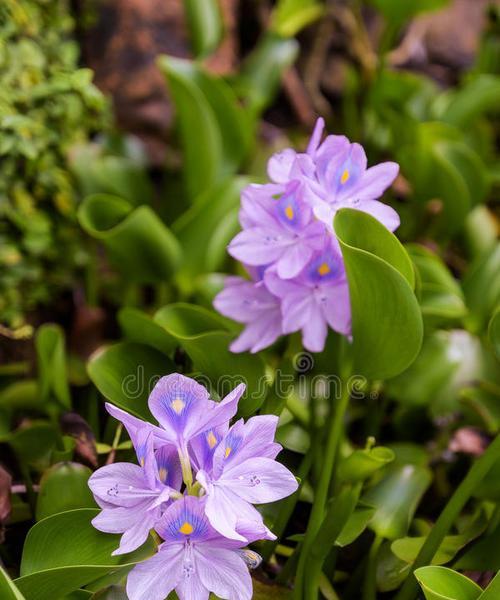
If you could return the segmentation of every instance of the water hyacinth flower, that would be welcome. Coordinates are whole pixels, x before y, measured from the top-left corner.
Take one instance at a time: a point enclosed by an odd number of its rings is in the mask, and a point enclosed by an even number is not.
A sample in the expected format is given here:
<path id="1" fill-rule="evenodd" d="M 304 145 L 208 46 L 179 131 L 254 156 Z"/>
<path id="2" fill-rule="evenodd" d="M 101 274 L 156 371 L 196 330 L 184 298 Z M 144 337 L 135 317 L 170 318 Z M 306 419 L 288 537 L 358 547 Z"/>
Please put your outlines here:
<path id="1" fill-rule="evenodd" d="M 118 463 L 107 465 L 95 472 L 89 479 L 89 486 L 102 510 L 92 521 L 93 525 L 101 531 L 109 533 L 123 533 L 119 548 L 112 554 L 121 554 L 133 551 L 145 542 L 151 529 L 155 526 L 172 497 L 177 496 L 181 486 L 181 471 L 176 448 L 165 446 L 154 453 L 152 434 L 145 426 L 137 434 L 138 445 L 136 452 L 140 464 Z"/>
<path id="2" fill-rule="evenodd" d="M 351 326 L 349 291 L 340 248 L 333 229 L 333 219 L 339 209 L 348 207 L 369 213 L 392 232 L 399 226 L 399 216 L 393 208 L 378 200 L 397 175 L 399 167 L 395 162 L 387 162 L 368 168 L 366 155 L 361 145 L 351 142 L 344 136 L 329 135 L 321 142 L 325 122 L 319 118 L 305 154 L 287 149 L 272 156 L 268 163 L 268 174 L 271 182 L 263 185 L 250 184 L 242 192 L 240 218 L 242 229 L 229 244 L 227 252 L 242 263 L 259 269 L 259 279 L 253 282 L 233 277 L 228 278 L 224 288 L 215 298 L 214 306 L 223 315 L 245 324 L 244 332 L 229 347 L 234 352 L 257 352 L 272 344 L 279 335 L 301 330 L 304 347 L 314 353 L 323 350 L 329 327 L 344 336 L 350 336 Z"/>
<path id="3" fill-rule="evenodd" d="M 242 418 L 230 427 L 230 419 L 235 413 L 245 386 L 238 386 L 220 402 L 211 401 L 207 390 L 195 381 L 178 373 L 161 378 L 150 395 L 148 404 L 160 425 L 154 426 L 110 405 L 107 410 L 125 424 L 135 447 L 139 465 L 124 463 L 111 464 L 97 470 L 90 478 L 89 485 L 102 511 L 92 522 L 101 531 L 123 534 L 120 545 L 114 554 L 129 552 L 142 544 L 153 528 L 163 540 L 155 556 L 135 566 L 128 577 L 127 592 L 130 600 L 162 600 L 174 589 L 181 600 L 207 599 L 211 591 L 222 599 L 232 600 L 252 598 L 252 586 L 248 568 L 259 562 L 259 555 L 243 547 L 259 539 L 276 539 L 253 504 L 267 503 L 283 498 L 297 490 L 297 480 L 286 467 L 275 460 L 282 447 L 274 441 L 278 418 L 271 415 L 254 416 L 245 423 Z"/>
<path id="4" fill-rule="evenodd" d="M 216 532 L 211 526 L 204 512 L 204 500 L 191 496 L 186 496 L 169 507 L 156 527 L 156 531 L 164 541 L 159 547 L 157 555 L 135 566 L 129 574 L 127 582 L 127 594 L 130 600 L 164 600 L 171 591 L 175 590 L 180 600 L 207 600 L 211 591 L 221 599 L 236 600 L 250 600 L 252 596 L 252 582 L 244 556 L 240 549 L 243 544 L 229 540 Z M 244 529 L 245 536 L 254 542 L 251 529 Z"/>

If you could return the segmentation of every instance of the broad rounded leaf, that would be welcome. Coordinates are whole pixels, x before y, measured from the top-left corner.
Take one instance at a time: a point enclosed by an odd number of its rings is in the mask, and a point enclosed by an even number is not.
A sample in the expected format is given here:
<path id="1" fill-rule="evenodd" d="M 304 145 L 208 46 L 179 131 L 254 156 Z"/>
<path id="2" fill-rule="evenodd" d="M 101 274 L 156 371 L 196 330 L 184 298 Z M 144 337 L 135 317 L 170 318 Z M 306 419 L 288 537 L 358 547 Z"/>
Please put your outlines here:
<path id="1" fill-rule="evenodd" d="M 377 471 L 393 461 L 394 461 L 395 455 L 391 449 L 383 447 L 377 447 L 369 449 L 361 450 L 356 450 L 340 463 L 338 473 L 339 479 L 352 482 L 357 481 L 362 481 L 372 476 Z"/>
<path id="2" fill-rule="evenodd" d="M 143 547 L 131 554 L 116 556 L 110 554 L 119 546 L 119 535 L 101 533 L 91 525 L 91 521 L 100 511 L 93 509 L 79 509 L 53 515 L 40 521 L 31 528 L 26 538 L 20 567 L 21 577 L 14 581 L 28 600 L 51 600 L 71 592 L 108 573 L 122 569 L 124 574 L 129 567 L 152 553 L 152 543 L 149 539 Z"/>
<path id="3" fill-rule="evenodd" d="M 180 247 L 174 236 L 150 207 L 142 205 L 136 208 L 120 197 L 104 194 L 93 194 L 85 199 L 78 211 L 78 217 L 81 225 L 87 233 L 102 241 L 109 253 L 110 258 L 129 280 L 141 282 L 153 282 L 162 281 L 169 278 L 176 267 L 180 257 Z"/>
<path id="4" fill-rule="evenodd" d="M 414 574 L 423 590 L 426 600 L 477 600 L 482 592 L 481 588 L 475 583 L 468 578 L 461 574 L 448 568 L 435 566 L 428 566 L 417 569 Z"/>
<path id="5" fill-rule="evenodd" d="M 166 333 L 164 329 L 159 325 L 146 313 L 138 309 L 129 307 L 125 307 L 118 312 L 118 321 L 125 337 L 130 341 L 150 346 L 161 352 L 168 354 L 173 351 L 176 345 L 176 341 Z"/>
<path id="6" fill-rule="evenodd" d="M 3 600 L 26 600 L 25 598 L 3 568 L 0 565 L 0 597 Z"/>
<path id="7" fill-rule="evenodd" d="M 36 518 L 39 520 L 57 513 L 79 508 L 96 508 L 97 506 L 88 485 L 88 480 L 92 472 L 88 467 L 75 462 L 61 462 L 50 467 L 43 475 L 40 481 L 40 487 L 36 507 Z"/>
<path id="8" fill-rule="evenodd" d="M 175 368 L 171 360 L 162 353 L 148 346 L 131 342 L 124 342 L 99 349 L 91 357 L 87 367 L 90 378 L 104 397 L 121 408 L 147 420 L 152 419 L 147 402 L 150 393 L 159 378 L 174 371 Z"/>
<path id="9" fill-rule="evenodd" d="M 425 467 L 413 465 L 407 465 L 399 467 L 392 467 L 384 478 L 366 493 L 363 499 L 367 504 L 374 506 L 376 510 L 368 526 L 379 536 L 390 539 L 397 539 L 406 535 L 414 514 L 423 495 L 431 483 L 432 477 L 430 470 Z"/>
<path id="10" fill-rule="evenodd" d="M 352 315 L 354 371 L 376 379 L 385 379 L 395 376 L 409 366 L 418 354 L 422 342 L 423 330 L 421 312 L 412 289 L 414 282 L 414 274 L 412 264 L 406 252 L 395 236 L 368 214 L 351 209 L 341 209 L 335 217 L 334 226 L 343 254 L 349 285 Z"/>
<path id="11" fill-rule="evenodd" d="M 185 350 L 191 359 L 195 369 L 209 378 L 213 389 L 221 396 L 227 394 L 239 383 L 244 382 L 248 388 L 239 403 L 239 415 L 244 416 L 252 414 L 261 406 L 268 390 L 264 361 L 259 356 L 246 353 L 238 354 L 229 352 L 229 345 L 234 336 L 226 327 L 224 319 L 216 314 L 197 306 L 186 304 L 172 304 L 164 307 L 157 312 L 154 318 Z"/>

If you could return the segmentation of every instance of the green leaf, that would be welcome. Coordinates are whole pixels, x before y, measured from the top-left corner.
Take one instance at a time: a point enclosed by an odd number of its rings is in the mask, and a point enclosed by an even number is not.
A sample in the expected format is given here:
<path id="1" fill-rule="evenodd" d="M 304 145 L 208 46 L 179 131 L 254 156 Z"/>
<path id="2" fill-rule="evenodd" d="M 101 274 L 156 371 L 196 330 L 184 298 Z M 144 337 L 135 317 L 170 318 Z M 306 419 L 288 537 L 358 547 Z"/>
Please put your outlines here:
<path id="1" fill-rule="evenodd" d="M 431 566 L 418 568 L 414 573 L 424 593 L 426 600 L 477 600 L 482 591 L 479 586 L 463 575 L 445 567 Z"/>
<path id="2" fill-rule="evenodd" d="M 71 592 L 112 571 L 122 570 L 124 575 L 129 567 L 152 553 L 153 548 L 151 540 L 138 550 L 131 554 L 115 556 L 110 555 L 117 548 L 120 535 L 100 533 L 89 522 L 100 512 L 94 509 L 79 509 L 53 515 L 40 521 L 31 528 L 26 538 L 20 567 L 21 577 L 14 581 L 28 600 L 51 600 Z"/>
<path id="3" fill-rule="evenodd" d="M 478 600 L 497 600 L 500 595 L 500 571 L 496 575 L 479 597 Z"/>
<path id="4" fill-rule="evenodd" d="M 88 480 L 92 472 L 89 468 L 78 463 L 62 462 L 54 465 L 45 471 L 40 481 L 40 490 L 37 498 L 36 517 L 39 520 L 57 513 L 79 508 L 95 508 L 96 504 L 88 485 Z"/>
<path id="5" fill-rule="evenodd" d="M 152 282 L 163 281 L 170 278 L 179 261 L 180 255 L 179 245 L 174 236 L 149 206 L 142 206 L 134 208 L 125 200 L 117 196 L 102 194 L 93 194 L 85 199 L 78 211 L 78 218 L 82 227 L 87 233 L 103 242 L 109 253 L 110 258 L 129 280 L 141 282 Z"/>
<path id="6" fill-rule="evenodd" d="M 101 348 L 92 355 L 87 366 L 89 377 L 104 397 L 119 407 L 147 420 L 153 420 L 147 404 L 149 395 L 156 381 L 162 376 L 173 372 L 175 368 L 171 360 L 162 353 L 148 346 L 131 342 L 124 342 Z"/>
<path id="7" fill-rule="evenodd" d="M 471 120 L 488 111 L 498 111 L 498 100 L 500 92 L 500 77 L 488 74 L 482 74 L 477 77 L 470 80 L 462 87 L 448 96 L 449 101 L 441 106 L 440 118 L 449 123 L 462 127 L 466 126 Z"/>
<path id="8" fill-rule="evenodd" d="M 125 337 L 130 341 L 149 346 L 168 355 L 174 350 L 177 343 L 173 338 L 166 333 L 164 329 L 159 325 L 147 314 L 136 308 L 125 307 L 118 312 L 118 321 Z"/>
<path id="9" fill-rule="evenodd" d="M 498 308 L 492 317 L 489 323 L 488 328 L 488 336 L 491 343 L 493 347 L 496 357 L 500 360 L 500 308 Z"/>
<path id="10" fill-rule="evenodd" d="M 25 600 L 25 598 L 10 578 L 5 570 L 0 566 L 0 597 L 4 600 Z"/>
<path id="11" fill-rule="evenodd" d="M 54 398 L 59 404 L 68 409 L 71 407 L 71 401 L 67 373 L 64 332 L 59 325 L 51 324 L 45 324 L 38 328 L 35 341 L 38 363 L 41 402 L 46 403 Z"/>
<path id="12" fill-rule="evenodd" d="M 270 104 L 278 89 L 283 72 L 294 62 L 298 54 L 298 45 L 296 40 L 282 37 L 268 32 L 261 39 L 255 48 L 245 60 L 241 68 L 236 84 L 239 91 L 247 102 L 250 112 L 256 115 L 260 113 Z"/>
<path id="13" fill-rule="evenodd" d="M 463 317 L 467 312 L 462 291 L 459 285 L 441 259 L 434 253 L 423 246 L 415 244 L 409 244 L 406 248 L 419 274 L 420 303 L 423 315 L 433 323 L 448 319 L 457 319 Z"/>
<path id="14" fill-rule="evenodd" d="M 429 468 L 413 465 L 406 465 L 391 468 L 383 479 L 367 492 L 363 499 L 366 503 L 375 507 L 376 511 L 371 520 L 369 526 L 378 536 L 390 539 L 396 539 L 405 536 L 421 499 L 431 482 L 432 476 Z"/>
<path id="15" fill-rule="evenodd" d="M 40 400 L 39 385 L 36 380 L 27 379 L 16 381 L 4 388 L 0 392 L 0 406 L 14 410 L 31 409 L 36 409 L 42 411 L 47 408 L 42 406 Z"/>
<path id="16" fill-rule="evenodd" d="M 23 424 L 16 430 L 0 437 L 0 441 L 7 441 L 13 449 L 21 462 L 43 468 L 48 464 L 52 452 L 58 441 L 58 434 L 53 425 L 45 421 L 33 421 Z"/>
<path id="17" fill-rule="evenodd" d="M 451 561 L 461 549 L 467 545 L 472 540 L 478 537 L 486 528 L 487 524 L 487 520 L 483 512 L 480 512 L 470 520 L 459 534 L 445 536 L 432 561 L 432 565 L 442 565 Z M 418 555 L 426 539 L 426 535 L 416 537 L 405 537 L 394 541 L 391 546 L 392 552 L 399 558 L 408 563 L 413 563 Z"/>
<path id="18" fill-rule="evenodd" d="M 177 275 L 187 293 L 191 292 L 195 286 L 195 277 L 201 274 L 220 270 L 227 258 L 227 245 L 239 229 L 238 216 L 240 204 L 240 192 L 247 180 L 233 177 L 207 191 L 198 198 L 193 206 L 187 211 L 173 224 L 172 228 L 182 247 L 183 260 Z"/>
<path id="19" fill-rule="evenodd" d="M 466 273 L 463 280 L 463 289 L 465 294 L 467 305 L 471 314 L 470 321 L 470 326 L 475 331 L 480 331 L 486 328 L 491 315 L 493 313 L 500 302 L 500 278 L 497 276 L 500 271 L 500 244 L 497 243 L 491 251 L 477 260 L 469 269 Z"/>
<path id="20" fill-rule="evenodd" d="M 339 479 L 351 482 L 362 481 L 371 477 L 374 473 L 394 460 L 395 454 L 391 449 L 380 446 L 375 448 L 360 450 L 356 450 L 340 463 L 338 473 Z"/>
<path id="21" fill-rule="evenodd" d="M 464 570 L 472 570 L 483 571 L 490 570 L 495 571 L 500 569 L 500 524 L 494 530 L 478 539 L 475 543 L 471 544 L 453 565 L 455 569 Z"/>
<path id="22" fill-rule="evenodd" d="M 202 57 L 214 51 L 218 45 L 221 39 L 223 31 L 223 24 L 218 0 L 184 0 L 184 6 L 190 33 L 191 43 L 194 53 L 198 57 Z"/>
<path id="23" fill-rule="evenodd" d="M 419 352 L 423 334 L 422 318 L 416 298 L 412 290 L 414 283 L 414 273 L 412 264 L 405 250 L 396 237 L 370 215 L 353 209 L 341 209 L 336 215 L 334 223 L 336 233 L 340 243 L 348 277 L 351 301 L 353 338 L 354 370 L 371 378 L 385 379 L 395 376 L 411 364 Z"/>
<path id="24" fill-rule="evenodd" d="M 323 5 L 316 0 L 280 0 L 274 9 L 272 16 L 272 27 L 277 34 L 286 37 L 293 37 L 302 29 L 309 25 L 319 18 L 323 14 L 325 9 Z"/>
<path id="25" fill-rule="evenodd" d="M 335 542 L 335 546 L 343 547 L 353 543 L 364 531 L 370 522 L 376 510 L 374 507 L 359 501 L 359 503 L 344 525 L 341 532 Z"/>
<path id="26" fill-rule="evenodd" d="M 229 351 L 228 347 L 233 337 L 224 324 L 227 322 L 216 314 L 197 306 L 186 304 L 173 304 L 164 307 L 157 312 L 154 318 L 185 350 L 193 362 L 194 368 L 208 378 L 213 388 L 221 397 L 227 394 L 240 382 L 244 382 L 248 389 L 239 404 L 239 414 L 244 417 L 253 414 L 263 403 L 268 388 L 264 362 L 261 357 L 246 353 L 236 354 Z"/>
<path id="27" fill-rule="evenodd" d="M 199 65 L 190 61 L 162 55 L 157 61 L 168 81 L 176 108 L 184 154 L 185 183 L 189 196 L 195 201 L 201 193 L 201 198 L 226 176 L 232 174 L 238 169 L 248 152 L 252 138 L 253 122 L 248 112 L 243 109 L 231 87 L 222 79 L 208 73 Z"/>

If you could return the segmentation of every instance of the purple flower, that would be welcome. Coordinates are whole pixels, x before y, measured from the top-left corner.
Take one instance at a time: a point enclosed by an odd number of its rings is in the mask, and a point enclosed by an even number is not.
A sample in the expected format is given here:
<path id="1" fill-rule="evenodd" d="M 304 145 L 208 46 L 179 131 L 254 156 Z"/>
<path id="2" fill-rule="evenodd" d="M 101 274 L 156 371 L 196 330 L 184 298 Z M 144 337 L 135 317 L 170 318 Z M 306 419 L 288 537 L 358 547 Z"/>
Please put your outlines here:
<path id="1" fill-rule="evenodd" d="M 245 329 L 240 335 L 230 346 L 231 351 L 240 352 L 249 350 L 253 353 L 271 345 L 282 334 L 280 301 L 277 297 L 270 293 L 262 281 L 258 282 L 249 281 L 239 277 L 227 277 L 224 289 L 214 298 L 214 306 L 223 315 L 246 325 Z"/>
<path id="2" fill-rule="evenodd" d="M 399 216 L 394 209 L 378 200 L 397 175 L 399 166 L 393 162 L 387 162 L 368 168 L 366 155 L 361 145 L 351 142 L 344 136 L 329 135 L 321 142 L 325 122 L 320 118 L 317 122 L 306 152 L 302 154 L 287 148 L 268 160 L 268 174 L 272 183 L 248 186 L 242 192 L 240 218 L 242 229 L 229 244 L 228 252 L 245 265 L 260 269 L 258 284 L 238 278 L 227 278 L 224 290 L 214 299 L 214 307 L 223 314 L 247 326 L 229 348 L 234 352 L 249 351 L 256 352 L 272 344 L 280 334 L 301 330 L 305 348 L 317 352 L 323 349 L 329 326 L 342 335 L 351 336 L 351 321 L 348 282 L 345 275 L 340 247 L 333 228 L 334 216 L 339 209 L 349 207 L 369 213 L 393 232 L 399 225 Z"/>
<path id="3" fill-rule="evenodd" d="M 314 251 L 321 248 L 325 231 L 324 226 L 314 218 L 311 206 L 303 200 L 299 181 L 294 181 L 286 187 L 283 194 L 277 199 L 270 194 L 262 198 L 263 190 L 259 189 L 254 209 L 259 215 L 252 214 L 250 209 L 243 211 L 245 221 L 251 222 L 251 216 L 259 221 L 237 234 L 228 247 L 229 253 L 235 258 L 249 265 L 255 266 L 275 264 L 279 276 L 286 279 L 296 276 L 309 261 Z"/>
<path id="4" fill-rule="evenodd" d="M 98 530 L 110 533 L 123 533 L 119 548 L 112 554 L 121 554 L 130 552 L 144 543 L 150 531 L 158 521 L 171 497 L 176 495 L 181 486 L 181 477 L 179 461 L 175 448 L 165 445 L 154 453 L 152 432 L 145 427 L 137 432 L 137 454 L 140 466 L 128 463 L 117 463 L 105 466 L 97 470 L 89 479 L 89 485 L 97 502 L 103 510 L 91 521 Z"/>
<path id="5" fill-rule="evenodd" d="M 277 417 L 269 416 L 257 416 L 249 420 L 245 425 L 242 419 L 232 426 L 214 451 L 212 473 L 201 470 L 197 472 L 197 480 L 203 487 L 207 496 L 205 511 L 212 527 L 227 538 L 244 541 L 249 541 L 238 530 L 240 521 L 251 522 L 262 529 L 262 537 L 269 539 L 276 539 L 264 525 L 260 513 L 251 505 L 273 502 L 289 495 L 297 489 L 297 481 L 287 468 L 274 460 L 281 447 L 273 441 L 277 424 Z"/>
<path id="6" fill-rule="evenodd" d="M 174 589 L 181 600 L 208 600 L 211 591 L 221 599 L 234 600 L 250 600 L 252 596 L 252 581 L 241 549 L 242 545 L 226 539 L 213 529 L 204 513 L 204 500 L 191 496 L 187 496 L 172 504 L 165 512 L 161 520 L 156 526 L 156 530 L 164 541 L 155 556 L 135 566 L 128 576 L 127 587 L 127 594 L 130 600 L 163 600 Z M 249 528 L 244 534 L 253 541 L 256 537 Z"/>
<path id="7" fill-rule="evenodd" d="M 323 350 L 327 335 L 329 326 L 340 334 L 348 336 L 351 330 L 351 315 L 348 285 L 341 257 L 332 247 L 315 256 L 307 268 L 295 280 L 281 280 L 273 270 L 269 270 L 265 277 L 266 285 L 271 292 L 281 299 L 281 306 L 283 318 L 282 325 L 285 334 L 301 330 L 304 347 L 311 352 L 319 352 Z"/>
<path id="8" fill-rule="evenodd" d="M 207 390 L 192 379 L 176 373 L 164 377 L 157 382 L 148 399 L 148 405 L 151 412 L 160 424 L 160 427 L 149 424 L 107 403 L 106 407 L 109 413 L 124 424 L 132 440 L 137 436 L 137 431 L 144 426 L 148 427 L 152 433 L 155 447 L 160 447 L 166 444 L 175 445 L 183 455 L 187 455 L 187 445 L 189 441 L 208 429 L 217 427 L 226 423 L 236 414 L 238 402 L 246 387 L 241 383 L 220 402 L 211 401 Z"/>

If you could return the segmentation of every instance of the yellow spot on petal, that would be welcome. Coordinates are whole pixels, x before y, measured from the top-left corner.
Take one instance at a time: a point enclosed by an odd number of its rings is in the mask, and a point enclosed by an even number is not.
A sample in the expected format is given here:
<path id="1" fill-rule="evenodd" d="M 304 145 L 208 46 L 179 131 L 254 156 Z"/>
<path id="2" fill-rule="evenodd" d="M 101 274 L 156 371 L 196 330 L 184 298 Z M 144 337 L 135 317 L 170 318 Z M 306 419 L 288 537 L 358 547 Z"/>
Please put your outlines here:
<path id="1" fill-rule="evenodd" d="M 145 458 L 143 457 L 141 457 L 139 461 L 142 468 L 143 467 L 144 467 L 145 462 Z"/>
<path id="2" fill-rule="evenodd" d="M 168 471 L 166 468 L 162 467 L 159 470 L 159 476 L 160 480 L 164 483 L 166 480 L 168 475 Z"/>
<path id="3" fill-rule="evenodd" d="M 232 450 L 232 448 L 230 447 L 226 447 L 225 454 L 225 458 L 228 458 Z"/>
<path id="4" fill-rule="evenodd" d="M 348 180 L 350 176 L 349 171 L 346 169 L 345 169 L 342 174 L 341 179 L 341 184 L 345 184 Z"/>
<path id="5" fill-rule="evenodd" d="M 285 213 L 286 217 L 290 220 L 293 220 L 294 216 L 294 211 L 291 205 L 288 205 L 285 209 Z"/>
<path id="6" fill-rule="evenodd" d="M 190 535 L 194 530 L 192 526 L 188 521 L 184 522 L 182 526 L 180 527 L 179 532 L 185 535 Z"/>
<path id="7" fill-rule="evenodd" d="M 182 411 L 185 406 L 185 402 L 179 397 L 177 397 L 171 402 L 171 406 L 174 411 L 179 415 L 180 415 Z"/>
<path id="8" fill-rule="evenodd" d="M 208 446 L 209 444 L 210 449 L 213 449 L 216 444 L 217 444 L 217 440 L 213 432 L 211 431 L 210 431 L 206 438 L 207 440 Z"/>
<path id="9" fill-rule="evenodd" d="M 330 269 L 329 265 L 325 262 L 318 267 L 317 271 L 320 276 L 322 276 L 326 275 L 330 273 Z"/>

